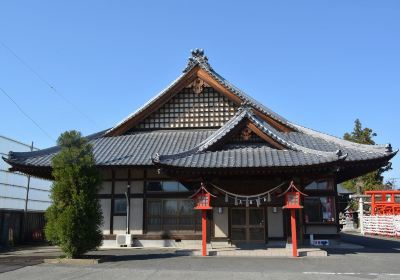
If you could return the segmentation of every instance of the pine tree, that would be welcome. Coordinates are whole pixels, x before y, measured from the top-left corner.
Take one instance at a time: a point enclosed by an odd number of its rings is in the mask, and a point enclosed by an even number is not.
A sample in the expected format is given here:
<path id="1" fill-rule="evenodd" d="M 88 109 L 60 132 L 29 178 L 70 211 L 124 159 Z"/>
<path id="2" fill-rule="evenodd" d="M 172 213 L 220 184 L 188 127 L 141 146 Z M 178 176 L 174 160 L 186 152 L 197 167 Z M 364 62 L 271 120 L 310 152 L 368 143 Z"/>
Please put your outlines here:
<path id="1" fill-rule="evenodd" d="M 98 187 L 100 183 L 100 177 L 95 165 L 92 147 L 85 137 L 84 139 L 78 131 L 67 131 L 58 138 L 57 143 L 61 147 L 61 151 L 52 159 L 52 174 L 54 178 L 54 182 L 51 191 L 52 204 L 46 212 L 46 223 L 45 232 L 47 240 L 60 247 L 67 257 L 72 258 L 78 257 L 90 250 L 96 249 L 101 243 L 102 239 L 100 228 L 103 220 L 99 202 L 97 198 Z"/>
<path id="2" fill-rule="evenodd" d="M 385 185 L 383 182 L 383 178 L 382 174 L 386 171 L 390 169 L 390 167 L 384 167 L 372 172 L 351 180 L 344 182 L 343 185 L 346 188 L 352 191 L 357 191 L 357 187 L 360 186 L 362 192 L 369 190 L 375 190 L 384 189 Z M 343 139 L 360 144 L 373 145 L 376 143 L 372 138 L 378 135 L 371 129 L 366 127 L 362 129 L 362 125 L 359 119 L 356 119 L 353 131 L 350 133 L 345 133 Z"/>

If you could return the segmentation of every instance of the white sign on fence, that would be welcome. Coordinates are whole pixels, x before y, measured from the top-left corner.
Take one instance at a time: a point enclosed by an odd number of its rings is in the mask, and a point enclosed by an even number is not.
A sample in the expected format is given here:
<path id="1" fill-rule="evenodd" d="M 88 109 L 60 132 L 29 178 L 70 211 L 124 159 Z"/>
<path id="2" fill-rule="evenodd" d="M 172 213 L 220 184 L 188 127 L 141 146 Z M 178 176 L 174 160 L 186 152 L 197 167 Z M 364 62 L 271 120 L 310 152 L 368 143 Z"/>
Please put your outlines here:
<path id="1" fill-rule="evenodd" d="M 375 215 L 373 216 L 364 216 L 364 232 L 367 234 L 371 234 L 387 236 L 396 237 L 400 237 L 400 215 Z"/>

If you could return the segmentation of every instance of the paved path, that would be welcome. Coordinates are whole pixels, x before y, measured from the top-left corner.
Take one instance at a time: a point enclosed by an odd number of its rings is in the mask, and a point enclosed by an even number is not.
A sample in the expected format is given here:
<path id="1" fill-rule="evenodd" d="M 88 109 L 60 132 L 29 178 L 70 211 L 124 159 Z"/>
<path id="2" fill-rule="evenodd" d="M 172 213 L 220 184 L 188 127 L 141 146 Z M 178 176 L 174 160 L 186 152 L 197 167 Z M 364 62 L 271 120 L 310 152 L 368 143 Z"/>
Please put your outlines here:
<path id="1" fill-rule="evenodd" d="M 35 246 L 23 246 L 10 251 L 4 251 L 0 252 L 0 273 L 10 271 L 22 268 L 27 266 L 31 266 L 43 263 L 43 258 L 54 258 L 58 257 L 61 253 L 59 249 L 54 247 L 46 246 L 37 247 Z M 2 278 L 1 274 L 0 275 L 0 280 Z"/>
<path id="2" fill-rule="evenodd" d="M 343 235 L 343 240 L 355 242 L 366 247 L 352 250 L 346 249 L 330 249 L 330 256 L 322 258 L 276 258 L 196 257 L 181 256 L 174 254 L 174 250 L 169 249 L 157 250 L 140 249 L 110 250 L 99 252 L 117 256 L 108 262 L 97 265 L 88 266 L 48 265 L 44 264 L 26 267 L 0 274 L 0 279 L 30 279 L 34 280 L 67 279 L 174 279 L 182 280 L 191 279 L 231 279 L 323 279 L 400 279 L 400 242 L 368 238 L 351 235 Z"/>

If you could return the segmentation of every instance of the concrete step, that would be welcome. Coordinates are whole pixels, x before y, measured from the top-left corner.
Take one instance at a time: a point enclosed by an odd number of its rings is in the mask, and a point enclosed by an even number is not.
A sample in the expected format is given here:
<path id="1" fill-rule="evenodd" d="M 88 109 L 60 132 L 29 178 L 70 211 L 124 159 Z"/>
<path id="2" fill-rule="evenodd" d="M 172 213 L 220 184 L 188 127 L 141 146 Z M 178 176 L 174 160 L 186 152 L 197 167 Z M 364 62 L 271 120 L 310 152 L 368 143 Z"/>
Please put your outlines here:
<path id="1" fill-rule="evenodd" d="M 207 250 L 208 256 L 231 257 L 292 257 L 292 251 L 288 249 L 284 248 L 272 248 L 264 249 L 244 250 L 230 247 L 232 248 L 226 248 Z M 298 250 L 299 257 L 327 257 L 327 252 L 318 248 L 302 248 Z M 192 251 L 179 252 L 179 253 L 188 255 L 193 256 L 201 256 L 201 250 L 196 250 Z"/>
<path id="2" fill-rule="evenodd" d="M 211 244 L 211 248 L 214 249 L 233 248 L 236 247 L 230 243 L 226 241 L 212 241 Z"/>

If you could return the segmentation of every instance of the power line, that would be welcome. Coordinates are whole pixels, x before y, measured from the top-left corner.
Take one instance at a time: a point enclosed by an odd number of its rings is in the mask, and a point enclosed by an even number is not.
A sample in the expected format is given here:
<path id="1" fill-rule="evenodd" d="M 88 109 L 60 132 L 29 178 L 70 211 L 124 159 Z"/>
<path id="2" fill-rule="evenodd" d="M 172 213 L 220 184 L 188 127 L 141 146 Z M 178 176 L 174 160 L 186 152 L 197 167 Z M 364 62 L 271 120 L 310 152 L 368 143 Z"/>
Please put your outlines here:
<path id="1" fill-rule="evenodd" d="M 27 118 L 37 127 L 49 138 L 53 141 L 55 142 L 55 139 L 48 133 L 32 118 L 21 108 L 18 104 L 4 89 L 0 87 L 0 91 L 14 104 L 23 115 Z"/>
<path id="2" fill-rule="evenodd" d="M 81 110 L 72 102 L 67 98 L 60 92 L 47 80 L 24 60 L 19 56 L 9 47 L 3 42 L 0 39 L 0 44 L 7 50 L 21 63 L 29 70 L 43 83 L 47 86 L 57 95 L 83 116 L 88 120 L 97 126 L 99 125 L 91 118 L 85 113 Z"/>

